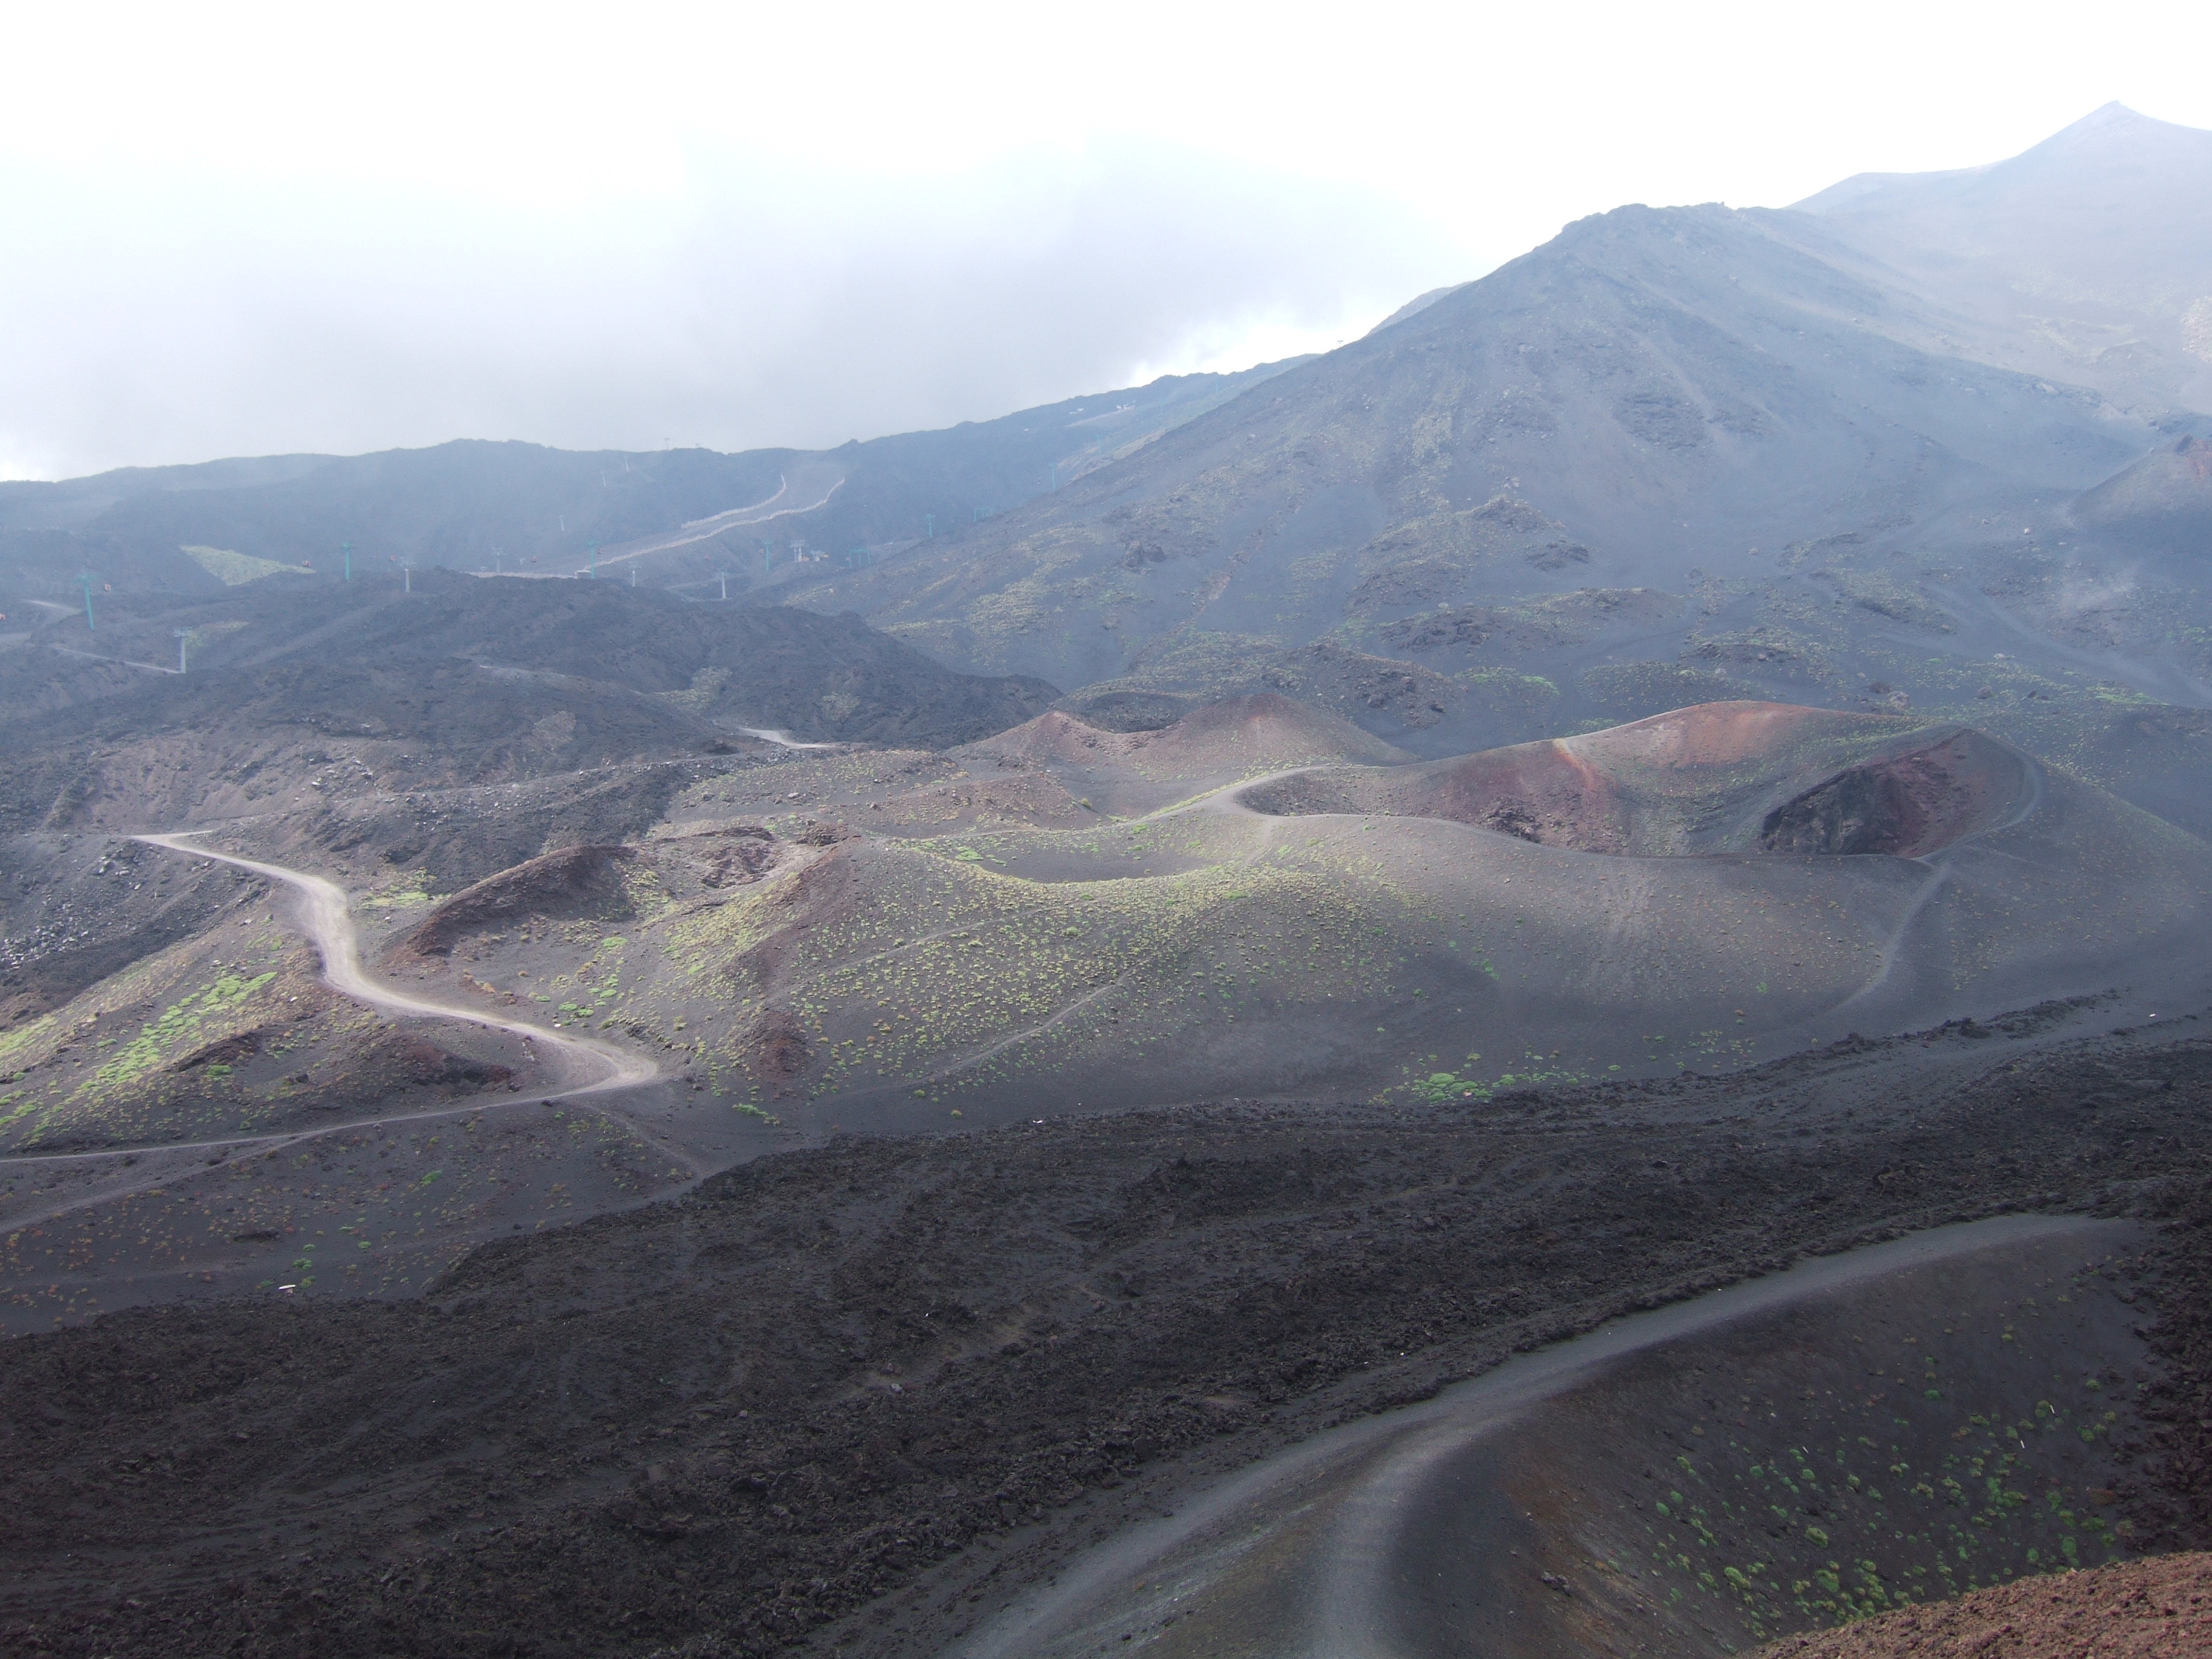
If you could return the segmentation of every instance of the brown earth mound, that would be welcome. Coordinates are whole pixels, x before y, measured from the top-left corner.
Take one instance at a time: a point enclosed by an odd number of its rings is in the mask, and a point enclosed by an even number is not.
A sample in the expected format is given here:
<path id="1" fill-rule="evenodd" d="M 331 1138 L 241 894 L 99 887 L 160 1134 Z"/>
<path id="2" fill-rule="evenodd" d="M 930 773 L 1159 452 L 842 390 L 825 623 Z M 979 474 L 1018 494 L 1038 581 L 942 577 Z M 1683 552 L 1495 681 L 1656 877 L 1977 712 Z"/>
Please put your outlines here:
<path id="1" fill-rule="evenodd" d="M 1101 730 L 1060 711 L 1052 711 L 1011 731 L 957 752 L 1003 765 L 1071 763 L 1085 767 L 1119 764 L 1152 776 L 1197 780 L 1328 758 L 1386 763 L 1407 758 L 1402 751 L 1338 717 L 1278 694 L 1268 693 L 1229 699 L 1201 707 L 1159 730 L 1124 732 Z"/>
<path id="2" fill-rule="evenodd" d="M 1784 1639 L 1760 1650 L 1763 1659 L 2196 1659 L 2212 1651 L 2212 1554 L 2188 1553 L 2016 1582 L 1933 1605 L 1914 1607 L 1832 1631 Z"/>
<path id="3" fill-rule="evenodd" d="M 1811 729 L 1832 727 L 1842 723 L 1871 724 L 1866 718 L 1778 702 L 1729 699 L 1680 708 L 1564 742 L 1610 767 L 1637 766 L 1674 769 L 1722 767 L 1770 757 Z"/>
<path id="4" fill-rule="evenodd" d="M 1004 764 L 1032 764 L 1055 761 L 1089 764 L 1101 758 L 1118 758 L 1127 751 L 1133 735 L 1092 726 L 1070 714 L 1054 709 L 983 743 L 969 745 L 967 752 Z"/>
<path id="5" fill-rule="evenodd" d="M 698 856 L 705 866 L 700 877 L 702 885 L 710 888 L 744 884 L 757 878 L 774 862 L 775 855 L 775 836 L 763 825 L 738 825 L 684 839 L 696 844 Z"/>
<path id="6" fill-rule="evenodd" d="M 621 888 L 617 866 L 637 856 L 632 848 L 618 845 L 582 845 L 550 852 L 476 883 L 436 907 L 426 919 L 392 945 L 388 956 L 441 957 L 449 955 L 456 940 L 464 934 L 532 914 L 567 914 L 620 896 Z"/>
<path id="7" fill-rule="evenodd" d="M 1095 729 L 1121 732 L 1158 730 L 1172 724 L 1191 708 L 1192 699 L 1164 692 L 1116 690 L 1094 696 L 1080 696 L 1069 701 L 1067 709 Z"/>
<path id="8" fill-rule="evenodd" d="M 472 1093 L 512 1083 L 516 1074 L 508 1066 L 458 1055 L 433 1042 L 420 1039 L 398 1039 L 394 1041 L 392 1070 L 409 1083 L 455 1095 Z"/>
<path id="9" fill-rule="evenodd" d="M 1613 854 L 1630 851 L 1630 804 L 1613 781 L 1558 741 L 1546 740 L 1461 757 L 1395 774 L 1316 772 L 1263 784 L 1241 796 L 1245 805 L 1271 815 L 1382 812 L 1392 816 L 1434 817 L 1467 823 L 1546 845 Z"/>
<path id="10" fill-rule="evenodd" d="M 1227 766 L 1286 763 L 1323 754 L 1381 763 L 1405 758 L 1405 752 L 1330 713 L 1277 694 L 1266 693 L 1224 700 L 1195 709 L 1153 738 L 1152 763 L 1164 769 L 1182 763 L 1194 775 Z"/>
<path id="11" fill-rule="evenodd" d="M 169 1070 L 181 1073 L 211 1065 L 233 1066 L 261 1054 L 268 1043 L 268 1035 L 258 1028 L 233 1034 L 205 1045 L 171 1063 Z"/>
<path id="12" fill-rule="evenodd" d="M 1922 857 L 1996 822 L 2021 798 L 2027 763 L 2007 746 L 1966 728 L 1759 702 L 1729 702 L 1688 708 L 1582 737 L 1542 740 L 1405 769 L 1312 772 L 1257 786 L 1241 799 L 1265 814 L 1370 813 L 1442 818 L 1576 851 L 1646 856 L 1732 851 Z"/>

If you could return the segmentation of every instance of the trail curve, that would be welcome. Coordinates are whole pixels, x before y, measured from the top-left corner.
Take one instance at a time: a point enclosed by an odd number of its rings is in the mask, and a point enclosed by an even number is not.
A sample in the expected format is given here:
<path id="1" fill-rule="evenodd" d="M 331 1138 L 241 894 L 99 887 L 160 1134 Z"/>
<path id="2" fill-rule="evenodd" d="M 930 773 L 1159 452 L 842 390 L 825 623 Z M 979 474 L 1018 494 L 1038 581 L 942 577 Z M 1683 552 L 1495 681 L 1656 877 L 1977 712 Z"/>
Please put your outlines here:
<path id="1" fill-rule="evenodd" d="M 1470 1562 L 1530 1549 L 1530 1537 L 1480 1502 L 1484 1491 L 1504 1492 L 1476 1456 L 1522 1432 L 1539 1409 L 1595 1382 L 1761 1318 L 1844 1293 L 1866 1294 L 1915 1270 L 2005 1261 L 2005 1252 L 2075 1242 L 2105 1251 L 2130 1237 L 2130 1223 L 2026 1213 L 1942 1226 L 1827 1255 L 1656 1309 L 1609 1319 L 1583 1335 L 1533 1350 L 1415 1403 L 1345 1422 L 1275 1451 L 1239 1471 L 1161 1502 L 1164 1514 L 1094 1538 L 1086 1549 L 1041 1574 L 1001 1612 L 944 1650 L 947 1659 L 1064 1659 L 1113 1653 L 1132 1638 L 1164 1654 L 1263 1653 L 1285 1659 L 1402 1659 L 1468 1651 L 1462 1627 L 1422 1617 L 1474 1598 L 1473 1574 L 1439 1575 L 1431 1550 L 1443 1522 Z M 1545 1644 L 1511 1651 L 1601 1651 Z M 1521 1519 L 1519 1495 L 1507 1507 Z"/>
<path id="2" fill-rule="evenodd" d="M 368 977 L 360 963 L 357 937 L 343 890 L 323 878 L 269 863 L 215 852 L 191 844 L 187 833 L 132 836 L 143 843 L 248 870 L 298 890 L 304 897 L 300 916 L 321 958 L 324 981 L 342 995 L 394 1013 L 450 1020 L 509 1033 L 592 1060 L 605 1069 L 605 1076 L 527 1098 L 546 1102 L 603 1093 L 652 1082 L 660 1073 L 653 1062 L 611 1044 L 400 993 Z M 13 1212 L 7 1218 L 10 1230 L 46 1224 L 73 1212 L 100 1207 L 131 1195 L 173 1185 L 180 1177 L 174 1159 L 216 1152 L 212 1165 L 244 1147 L 292 1146 L 398 1121 L 413 1123 L 469 1115 L 486 1109 L 486 1097 L 446 1107 L 339 1121 L 310 1127 L 182 1142 L 131 1143 L 62 1154 L 0 1154 L 0 1164 L 90 1164 L 118 1160 L 126 1166 L 151 1160 L 135 1178 L 67 1195 L 37 1209 Z M 645 1140 L 659 1139 L 660 1151 L 686 1165 L 694 1181 L 714 1171 L 713 1167 L 607 1103 L 595 1103 L 592 1109 Z"/>
<path id="3" fill-rule="evenodd" d="M 601 1065 L 607 1073 L 598 1080 L 562 1091 L 564 1096 L 578 1096 L 634 1086 L 653 1081 L 660 1073 L 653 1062 L 612 1045 L 525 1021 L 506 1018 L 402 993 L 368 976 L 361 964 L 357 936 L 344 890 L 327 879 L 273 864 L 213 851 L 191 843 L 191 833 L 140 835 L 132 839 L 152 846 L 246 869 L 295 889 L 301 894 L 301 919 L 322 959 L 324 981 L 343 995 L 396 1014 L 447 1019 L 515 1035 Z"/>

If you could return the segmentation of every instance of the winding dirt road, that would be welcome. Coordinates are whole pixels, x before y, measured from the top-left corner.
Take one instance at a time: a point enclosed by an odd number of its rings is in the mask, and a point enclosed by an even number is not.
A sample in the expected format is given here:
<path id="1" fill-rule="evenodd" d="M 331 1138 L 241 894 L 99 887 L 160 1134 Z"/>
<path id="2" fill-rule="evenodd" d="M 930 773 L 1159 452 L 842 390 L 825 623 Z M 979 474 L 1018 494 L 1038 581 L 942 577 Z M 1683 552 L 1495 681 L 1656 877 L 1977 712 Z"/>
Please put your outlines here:
<path id="1" fill-rule="evenodd" d="M 190 833 L 134 836 L 146 844 L 246 869 L 296 889 L 301 896 L 301 921 L 322 958 L 325 981 L 340 994 L 398 1014 L 450 1019 L 515 1035 L 605 1067 L 605 1076 L 562 1092 L 570 1097 L 639 1085 L 654 1080 L 659 1071 L 650 1060 L 608 1043 L 526 1022 L 487 1015 L 472 1009 L 406 994 L 370 978 L 361 966 L 356 932 L 344 890 L 325 878 L 272 864 L 216 852 L 192 844 Z"/>
<path id="2" fill-rule="evenodd" d="M 778 519 L 804 515 L 826 505 L 847 481 L 842 473 L 830 482 L 817 498 L 801 504 L 777 507 L 774 505 L 791 491 L 789 475 L 780 476 L 778 491 L 761 501 L 685 523 L 673 532 L 599 550 L 597 562 L 602 567 L 708 541 L 730 531 L 764 525 Z"/>
<path id="3" fill-rule="evenodd" d="M 342 995 L 396 1015 L 450 1020 L 505 1032 L 581 1060 L 601 1075 L 526 1098 L 544 1103 L 599 1095 L 652 1083 L 661 1074 L 652 1060 L 598 1040 L 402 993 L 370 977 L 361 964 L 357 936 L 344 890 L 320 877 L 196 846 L 187 833 L 134 836 L 148 845 L 248 870 L 298 890 L 301 923 L 321 957 L 324 981 Z M 180 1167 L 221 1161 L 203 1157 L 276 1146 L 289 1147 L 394 1122 L 419 1123 L 461 1117 L 518 1103 L 502 1092 L 438 1109 L 381 1115 L 284 1131 L 214 1137 L 194 1141 L 126 1143 L 86 1152 L 10 1154 L 0 1158 L 0 1166 L 112 1166 L 113 1176 L 40 1205 L 9 1212 L 6 1225 L 15 1229 L 40 1225 L 137 1194 L 173 1185 L 180 1177 Z M 605 1101 L 595 1101 L 591 1109 L 623 1126 L 646 1145 L 684 1165 L 694 1182 L 722 1166 L 703 1159 Z"/>

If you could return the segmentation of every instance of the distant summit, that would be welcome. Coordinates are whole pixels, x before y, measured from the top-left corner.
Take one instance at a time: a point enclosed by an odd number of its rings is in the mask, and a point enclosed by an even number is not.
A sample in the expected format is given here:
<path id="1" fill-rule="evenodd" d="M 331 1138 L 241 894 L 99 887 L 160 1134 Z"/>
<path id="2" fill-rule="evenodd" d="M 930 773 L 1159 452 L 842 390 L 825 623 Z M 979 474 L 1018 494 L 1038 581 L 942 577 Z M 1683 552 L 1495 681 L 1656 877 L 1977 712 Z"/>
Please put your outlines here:
<path id="1" fill-rule="evenodd" d="M 1315 646 L 1367 655 L 1352 714 L 1400 744 L 1414 721 L 1425 753 L 1486 745 L 1511 728 L 1498 709 L 1553 696 L 1553 669 L 1602 668 L 1612 623 L 1566 624 L 1548 599 L 1595 589 L 1668 592 L 1771 579 L 1785 549 L 1832 539 L 1887 572 L 1908 526 L 1970 509 L 1978 535 L 1986 498 L 2085 489 L 2137 460 L 2160 436 L 2154 425 L 2106 415 L 2099 398 L 2023 373 L 1992 343 L 1960 354 L 1968 326 L 1800 213 L 1624 207 L 1571 225 L 1551 242 L 1359 341 L 1288 370 L 1060 490 L 855 579 L 828 577 L 793 600 L 830 611 L 854 605 L 878 626 L 972 672 L 1031 673 L 1057 684 L 1203 698 L 1267 685 L 1261 662 Z M 1583 637 L 1596 657 L 1532 671 L 1549 684 L 1465 676 L 1498 654 L 1452 660 L 1442 675 L 1376 657 L 1376 647 L 1441 631 L 1437 637 Z M 1764 672 L 1781 659 L 1769 645 L 1735 640 L 1675 646 Z M 1650 710 L 1632 698 L 1588 714 Z M 1741 692 L 1716 682 L 1700 685 L 1707 699 Z"/>
<path id="2" fill-rule="evenodd" d="M 1929 296 L 1961 313 L 1979 354 L 2023 369 L 2089 385 L 2126 400 L 2212 408 L 2212 132 L 2164 123 L 2112 102 L 2014 158 L 1972 168 L 1916 174 L 1866 173 L 1850 178 L 1796 204 L 1792 211 L 1818 216 L 1833 234 L 1924 287 Z"/>
<path id="3" fill-rule="evenodd" d="M 1851 176 L 1791 205 L 1794 211 L 1844 216 L 1891 211 L 1904 203 L 1941 199 L 1953 204 L 1972 196 L 1988 203 L 2008 199 L 2045 210 L 2054 185 L 2108 188 L 2117 173 L 2140 171 L 2148 180 L 2163 173 L 2175 185 L 2212 173 L 2212 132 L 2160 121 L 2116 101 L 2106 105 L 2014 158 L 1965 168 L 1920 173 L 1866 173 Z"/>

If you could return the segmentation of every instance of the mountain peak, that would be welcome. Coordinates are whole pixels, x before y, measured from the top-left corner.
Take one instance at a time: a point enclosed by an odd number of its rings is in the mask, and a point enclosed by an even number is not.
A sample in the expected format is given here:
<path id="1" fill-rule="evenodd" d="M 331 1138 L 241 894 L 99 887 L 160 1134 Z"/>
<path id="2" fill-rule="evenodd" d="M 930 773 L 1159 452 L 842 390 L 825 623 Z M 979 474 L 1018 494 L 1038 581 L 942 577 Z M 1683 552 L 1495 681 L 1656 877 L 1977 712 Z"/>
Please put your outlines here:
<path id="1" fill-rule="evenodd" d="M 2186 173 L 2212 172 L 2212 131 L 2160 121 L 2113 100 L 2017 155 L 2002 161 L 1959 169 L 1853 175 L 1791 205 L 1793 210 L 1820 215 L 1884 213 L 1942 204 L 1951 208 L 1968 197 L 1990 203 L 2018 193 L 2097 188 L 2119 170 L 2133 173 L 2146 167 L 2176 167 Z"/>
<path id="2" fill-rule="evenodd" d="M 2123 103 L 2113 100 L 2060 131 L 2024 154 L 2079 143 L 2085 140 L 2108 140 L 2116 134 L 2133 137 L 2154 137 L 2169 135 L 2186 135 L 2197 137 L 2212 137 L 2195 129 L 2168 123 L 2142 114 Z"/>
<path id="3" fill-rule="evenodd" d="M 2024 178 L 2091 184 L 2079 175 L 2086 168 L 2100 179 L 2112 169 L 2175 166 L 2191 170 L 2212 167 L 2212 131 L 2158 120 L 2117 102 L 2110 102 L 2016 156 L 1986 171 L 1994 173 L 2017 173 Z"/>

